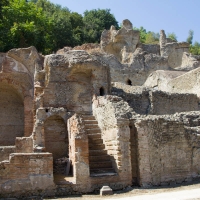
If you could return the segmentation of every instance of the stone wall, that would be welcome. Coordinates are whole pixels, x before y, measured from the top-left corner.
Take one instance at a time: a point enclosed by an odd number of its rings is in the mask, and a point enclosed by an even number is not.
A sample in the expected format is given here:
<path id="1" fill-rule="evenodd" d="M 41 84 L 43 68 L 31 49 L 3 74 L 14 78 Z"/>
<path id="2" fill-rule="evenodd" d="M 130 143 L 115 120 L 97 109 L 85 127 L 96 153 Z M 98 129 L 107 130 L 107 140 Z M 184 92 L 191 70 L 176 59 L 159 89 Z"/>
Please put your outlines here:
<path id="1" fill-rule="evenodd" d="M 181 115 L 157 116 L 150 116 L 143 119 L 139 119 L 134 123 L 137 130 L 138 142 L 138 157 L 139 175 L 140 179 L 139 183 L 143 186 L 150 185 L 166 185 L 176 183 L 181 183 L 185 181 L 190 181 L 194 178 L 198 178 L 200 168 L 198 160 L 200 158 L 199 153 L 200 148 L 199 141 L 199 129 L 196 127 L 185 127 L 185 125 L 182 121 L 183 116 L 187 116 L 187 113 Z M 195 114 L 190 114 L 193 116 L 197 116 L 196 112 Z"/>
<path id="2" fill-rule="evenodd" d="M 93 103 L 93 113 L 97 120 L 102 132 L 102 138 L 107 150 L 108 154 L 114 158 L 113 162 L 113 166 L 115 166 L 115 169 L 118 174 L 121 183 L 128 185 L 132 183 L 131 159 L 130 146 L 130 132 L 128 116 L 129 118 L 133 113 L 132 109 L 128 105 L 128 104 L 118 97 L 114 96 L 107 96 L 105 97 L 98 97 Z"/>
<path id="3" fill-rule="evenodd" d="M 193 70 L 192 70 L 182 75 L 175 78 L 170 81 L 169 80 L 168 87 L 168 91 L 176 93 L 190 93 L 197 94 L 197 96 L 200 96 L 199 81 L 200 79 L 199 74 L 200 68 L 198 68 Z"/>
<path id="4" fill-rule="evenodd" d="M 44 94 L 40 96 L 41 100 L 41 104 L 45 107 L 63 107 L 71 111 L 79 113 L 92 113 L 92 101 L 93 95 L 100 95 L 100 88 L 103 88 L 106 95 L 110 89 L 110 81 L 109 72 L 107 66 L 93 59 L 89 54 L 84 51 L 79 50 L 73 51 L 69 51 L 63 55 L 52 55 L 46 56 L 45 61 L 45 73 L 46 71 L 45 81 Z"/>
<path id="5" fill-rule="evenodd" d="M 115 83 L 114 85 L 113 83 L 112 91 L 111 89 L 112 94 L 123 98 L 123 100 L 127 102 L 131 108 L 133 108 L 134 111 L 139 114 L 147 114 L 149 113 L 150 105 L 149 91 L 147 88 L 139 87 L 134 87 L 119 83 Z"/>
<path id="6" fill-rule="evenodd" d="M 137 46 L 143 50 L 141 51 L 146 51 L 146 52 L 158 55 L 160 55 L 160 45 L 156 44 L 140 44 Z"/>
<path id="7" fill-rule="evenodd" d="M 14 145 L 15 143 L 15 138 L 17 137 L 24 136 L 24 105 L 21 97 L 13 88 L 6 85 L 1 84 L 0 87 L 0 94 L 1 92 L 0 99 L 0 133 L 1 137 L 0 140 L 0 144 L 1 146 L 5 146 Z"/>
<path id="8" fill-rule="evenodd" d="M 52 171 L 53 163 L 52 155 L 49 153 L 23 153 L 25 154 L 11 153 L 8 161 L 0 162 L 0 198 L 7 197 L 15 197 L 20 198 L 38 195 L 39 196 L 43 196 L 54 195 L 54 191 L 55 187 L 53 180 L 53 176 Z"/>
<path id="9" fill-rule="evenodd" d="M 11 153 L 15 153 L 16 149 L 16 147 L 14 146 L 0 146 L 0 162 L 5 160 L 9 160 L 9 156 Z"/>
<path id="10" fill-rule="evenodd" d="M 76 114 L 75 113 L 68 121 L 69 142 L 70 143 L 69 152 L 69 156 L 72 162 L 73 170 L 73 174 L 75 183 L 78 185 L 78 191 L 81 192 L 87 192 L 91 191 L 90 175 L 89 168 L 89 150 L 88 137 L 86 132 L 85 129 L 82 117 Z"/>
<path id="11" fill-rule="evenodd" d="M 199 110 L 199 98 L 194 94 L 188 94 L 168 93 L 160 91 L 153 91 L 152 93 L 151 91 L 149 96 L 151 104 L 149 114 L 161 115 L 166 114 L 173 114 L 177 112 L 179 112 L 194 111 Z"/>
<path id="12" fill-rule="evenodd" d="M 129 104 L 129 105 L 136 113 L 141 114 L 149 114 L 158 115 L 169 114 L 173 114 L 177 112 L 192 111 L 199 110 L 199 98 L 194 94 L 189 94 L 169 93 L 150 89 L 143 87 L 134 87 L 119 83 L 114 83 L 111 91 L 113 95 L 116 95 L 120 97 Z"/>

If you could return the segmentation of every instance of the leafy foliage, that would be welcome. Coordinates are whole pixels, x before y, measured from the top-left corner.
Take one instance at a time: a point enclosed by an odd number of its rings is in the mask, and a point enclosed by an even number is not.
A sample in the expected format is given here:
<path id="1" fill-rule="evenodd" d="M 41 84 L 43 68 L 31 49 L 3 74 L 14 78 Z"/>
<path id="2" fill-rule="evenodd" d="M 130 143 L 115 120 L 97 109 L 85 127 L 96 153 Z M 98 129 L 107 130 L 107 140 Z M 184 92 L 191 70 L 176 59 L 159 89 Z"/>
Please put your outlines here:
<path id="1" fill-rule="evenodd" d="M 111 14 L 109 9 L 99 9 L 97 10 L 95 9 L 90 11 L 86 10 L 84 13 L 83 21 L 84 25 L 84 30 L 85 42 L 99 42 L 101 34 L 104 29 L 109 29 L 111 25 L 114 25 L 118 30 L 118 23 L 113 15 Z"/>
<path id="2" fill-rule="evenodd" d="M 167 37 L 175 41 L 177 41 L 177 37 L 175 33 L 173 31 L 172 33 L 168 33 Z"/>
<path id="3" fill-rule="evenodd" d="M 118 24 L 115 18 L 108 9 L 85 11 L 84 16 L 81 15 L 75 12 L 71 12 L 67 7 L 63 8 L 59 5 L 54 4 L 47 0 L 1 0 L 0 5 L 0 51 L 7 51 L 12 48 L 27 47 L 33 45 L 41 52 L 45 54 L 54 52 L 65 46 L 74 46 L 82 44 L 85 42 L 98 42 L 102 31 L 109 28 L 114 24 L 118 29 Z"/>
<path id="4" fill-rule="evenodd" d="M 196 42 L 195 41 L 194 45 L 190 45 L 190 53 L 194 54 L 195 55 L 200 55 L 200 43 Z"/>
<path id="5" fill-rule="evenodd" d="M 147 33 L 146 29 L 145 29 L 142 27 L 139 28 L 139 29 L 135 27 L 134 28 L 135 30 L 139 30 L 140 32 L 140 41 L 141 43 L 150 44 L 158 44 L 159 42 L 159 33 L 157 33 L 149 31 Z"/>
<path id="6" fill-rule="evenodd" d="M 39 52 L 46 54 L 52 53 L 65 46 L 72 46 L 80 45 L 84 43 L 99 43 L 101 34 L 104 29 L 109 29 L 112 24 L 118 29 L 119 27 L 117 22 L 113 14 L 111 14 L 109 9 L 96 9 L 84 12 L 83 16 L 75 12 L 71 12 L 67 7 L 63 7 L 52 3 L 48 0 L 0 0 L 0 51 L 5 52 L 12 48 L 18 48 L 22 47 L 35 46 Z M 133 28 L 140 31 L 140 42 L 147 44 L 158 44 L 159 40 L 159 34 L 154 32 L 148 31 L 145 28 Z M 197 55 L 200 55 L 200 45 L 197 41 L 192 45 L 194 32 L 190 30 L 188 35 L 187 42 L 190 43 L 190 52 Z M 168 37 L 177 41 L 177 36 L 173 32 L 168 34 Z"/>
<path id="7" fill-rule="evenodd" d="M 193 40 L 194 31 L 193 30 L 189 30 L 188 36 L 186 40 L 189 44 L 192 44 Z"/>

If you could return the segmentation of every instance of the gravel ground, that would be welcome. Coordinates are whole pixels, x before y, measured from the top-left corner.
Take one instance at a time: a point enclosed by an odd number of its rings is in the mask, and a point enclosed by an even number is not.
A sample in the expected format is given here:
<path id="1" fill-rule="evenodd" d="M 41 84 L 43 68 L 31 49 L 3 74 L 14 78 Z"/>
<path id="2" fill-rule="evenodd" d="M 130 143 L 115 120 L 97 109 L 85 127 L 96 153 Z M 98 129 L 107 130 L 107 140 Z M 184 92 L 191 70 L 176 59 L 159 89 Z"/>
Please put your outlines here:
<path id="1" fill-rule="evenodd" d="M 91 194 L 92 195 L 69 196 L 61 198 L 59 197 L 53 199 L 62 200 L 96 200 L 100 199 L 109 200 L 115 199 L 124 200 L 137 200 L 135 199 L 144 200 L 155 200 L 159 199 L 165 200 L 163 199 L 174 200 L 186 200 L 184 199 L 191 200 L 200 200 L 200 183 L 198 182 L 199 183 L 194 183 L 190 185 L 175 186 L 163 187 L 154 187 L 143 189 L 145 188 L 133 187 L 129 187 L 121 191 L 114 191 L 114 194 L 110 196 L 103 196 Z"/>

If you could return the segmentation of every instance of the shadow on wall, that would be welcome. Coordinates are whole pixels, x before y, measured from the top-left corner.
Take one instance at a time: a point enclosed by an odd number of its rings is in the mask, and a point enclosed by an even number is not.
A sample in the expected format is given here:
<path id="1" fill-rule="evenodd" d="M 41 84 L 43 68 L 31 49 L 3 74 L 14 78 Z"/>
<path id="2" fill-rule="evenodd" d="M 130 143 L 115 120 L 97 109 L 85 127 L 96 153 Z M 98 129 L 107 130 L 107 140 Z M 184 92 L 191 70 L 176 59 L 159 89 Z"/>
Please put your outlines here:
<path id="1" fill-rule="evenodd" d="M 6 146 L 15 145 L 15 138 L 24 136 L 24 105 L 23 100 L 19 93 L 18 93 L 16 89 L 11 86 L 5 84 L 1 84 L 0 87 L 0 146 Z"/>
<path id="2" fill-rule="evenodd" d="M 69 142 L 68 137 L 67 126 L 63 119 L 59 116 L 55 115 L 50 117 L 46 120 L 44 124 L 45 142 L 45 150 L 48 152 L 52 153 L 53 157 L 53 167 L 54 175 L 58 175 L 62 176 L 63 175 L 65 176 L 72 175 L 72 171 L 71 164 L 69 157 Z"/>

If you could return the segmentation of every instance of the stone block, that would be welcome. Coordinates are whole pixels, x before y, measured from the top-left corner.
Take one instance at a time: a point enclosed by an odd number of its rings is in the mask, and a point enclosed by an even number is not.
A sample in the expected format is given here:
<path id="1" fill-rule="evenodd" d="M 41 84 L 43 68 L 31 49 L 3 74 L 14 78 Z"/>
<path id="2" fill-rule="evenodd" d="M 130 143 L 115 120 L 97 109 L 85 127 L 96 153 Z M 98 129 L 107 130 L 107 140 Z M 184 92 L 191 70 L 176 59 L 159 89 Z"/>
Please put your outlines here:
<path id="1" fill-rule="evenodd" d="M 112 195 L 113 194 L 113 190 L 108 186 L 103 186 L 100 190 L 100 194 L 101 196 L 108 195 Z"/>

